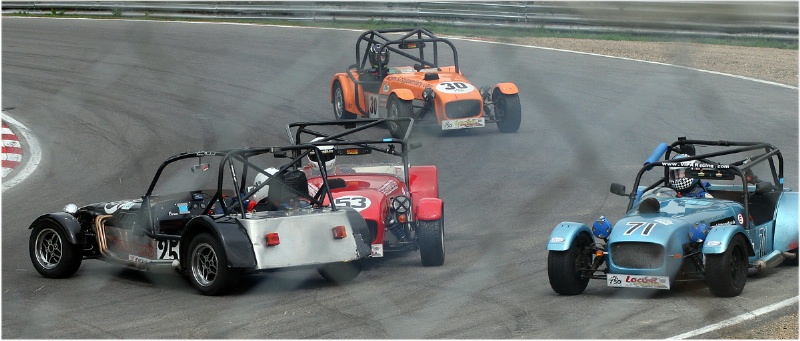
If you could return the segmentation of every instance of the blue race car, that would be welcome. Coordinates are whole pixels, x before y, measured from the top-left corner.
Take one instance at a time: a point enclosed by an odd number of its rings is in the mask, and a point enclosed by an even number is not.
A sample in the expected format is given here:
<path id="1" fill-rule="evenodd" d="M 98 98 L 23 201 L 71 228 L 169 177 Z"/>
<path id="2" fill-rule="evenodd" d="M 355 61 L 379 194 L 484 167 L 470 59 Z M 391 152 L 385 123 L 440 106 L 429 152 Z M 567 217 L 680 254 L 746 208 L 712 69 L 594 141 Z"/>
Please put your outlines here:
<path id="1" fill-rule="evenodd" d="M 783 158 L 778 148 L 766 143 L 690 140 L 682 137 L 670 145 L 663 143 L 658 146 L 638 173 L 630 194 L 622 184 L 611 184 L 611 193 L 629 197 L 627 212 L 615 225 L 603 216 L 590 225 L 574 222 L 562 222 L 555 227 L 548 242 L 548 275 L 552 289 L 562 295 L 577 295 L 584 291 L 590 279 L 604 279 L 609 287 L 668 289 L 677 281 L 704 280 L 714 296 L 731 297 L 739 295 L 745 286 L 748 275 L 759 273 L 783 263 L 797 265 L 798 241 L 798 193 L 784 187 Z M 704 149 L 705 153 L 695 153 L 699 149 Z"/>

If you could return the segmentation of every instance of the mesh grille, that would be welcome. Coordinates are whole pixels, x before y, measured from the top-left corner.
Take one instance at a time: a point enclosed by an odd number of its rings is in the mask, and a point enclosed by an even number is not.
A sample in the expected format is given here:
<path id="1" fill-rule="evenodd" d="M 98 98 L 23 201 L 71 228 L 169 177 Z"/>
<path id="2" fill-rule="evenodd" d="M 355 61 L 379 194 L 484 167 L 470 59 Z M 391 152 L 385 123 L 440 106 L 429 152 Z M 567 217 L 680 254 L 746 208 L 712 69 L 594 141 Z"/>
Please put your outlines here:
<path id="1" fill-rule="evenodd" d="M 482 103 L 478 100 L 462 100 L 447 103 L 445 107 L 445 115 L 450 119 L 458 119 L 471 117 L 478 116 L 481 111 L 481 107 Z"/>
<path id="2" fill-rule="evenodd" d="M 635 269 L 653 269 L 662 267 L 664 263 L 664 249 L 662 245 L 650 243 L 638 242 L 622 242 L 612 244 L 610 256 L 611 262 L 620 267 Z"/>
<path id="3" fill-rule="evenodd" d="M 377 228 L 378 230 L 377 223 L 374 221 L 370 220 L 366 220 L 367 225 L 371 238 L 373 238 L 373 240 L 369 243 L 374 242 L 374 239 L 377 238 Z"/>

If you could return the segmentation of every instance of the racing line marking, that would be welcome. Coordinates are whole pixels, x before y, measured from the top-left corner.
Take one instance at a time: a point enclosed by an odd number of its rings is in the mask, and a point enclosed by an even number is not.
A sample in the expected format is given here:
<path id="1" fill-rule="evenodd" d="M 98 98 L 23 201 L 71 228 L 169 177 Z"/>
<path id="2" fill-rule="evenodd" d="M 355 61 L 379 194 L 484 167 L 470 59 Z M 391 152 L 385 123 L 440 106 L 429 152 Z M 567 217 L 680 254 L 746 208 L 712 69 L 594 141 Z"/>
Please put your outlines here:
<path id="1" fill-rule="evenodd" d="M 761 308 L 755 310 L 718 323 L 668 338 L 669 339 L 685 339 L 701 335 L 725 327 L 737 324 L 739 323 L 776 310 L 798 303 L 798 299 L 800 296 L 795 296 L 795 297 Z"/>
<path id="2" fill-rule="evenodd" d="M 30 130 L 26 126 L 12 118 L 7 113 L 3 112 L 2 120 L 15 127 L 27 142 L 27 149 L 30 153 L 30 158 L 22 169 L 10 180 L 2 182 L 2 190 L 4 191 L 12 187 L 26 179 L 31 174 L 32 174 L 40 162 L 42 154 L 38 142 Z M 6 148 L 4 142 L 3 147 L 3 152 L 5 153 Z M 5 156 L 4 154 L 3 165 L 5 169 Z M 3 134 L 5 139 L 5 126 L 4 124 Z M 4 168 L 3 178 L 7 174 Z"/>

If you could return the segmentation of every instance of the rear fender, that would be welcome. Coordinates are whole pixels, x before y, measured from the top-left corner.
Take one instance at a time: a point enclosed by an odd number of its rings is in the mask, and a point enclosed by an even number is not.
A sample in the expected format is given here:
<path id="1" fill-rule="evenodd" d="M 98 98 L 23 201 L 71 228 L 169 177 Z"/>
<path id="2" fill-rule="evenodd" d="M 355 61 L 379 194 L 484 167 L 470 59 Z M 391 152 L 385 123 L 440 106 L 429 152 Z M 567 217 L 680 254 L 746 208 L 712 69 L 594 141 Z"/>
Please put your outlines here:
<path id="1" fill-rule="evenodd" d="M 547 248 L 550 251 L 565 251 L 569 249 L 577 235 L 584 232 L 593 237 L 593 235 L 590 229 L 586 224 L 574 222 L 562 222 L 555 227 L 552 232 L 548 241 Z"/>
<path id="2" fill-rule="evenodd" d="M 503 94 L 507 95 L 518 94 L 519 92 L 518 88 L 517 87 L 514 83 L 499 83 L 495 85 L 495 91 L 492 92 L 497 94 L 497 90 L 498 91 Z"/>
<path id="3" fill-rule="evenodd" d="M 727 250 L 732 239 L 736 235 L 741 233 L 747 242 L 748 256 L 754 256 L 755 254 L 751 242 L 742 226 L 737 225 L 735 226 L 713 227 L 706 237 L 706 238 L 702 248 L 702 253 L 707 254 L 720 254 Z"/>
<path id="4" fill-rule="evenodd" d="M 36 219 L 34 221 L 28 228 L 31 229 L 40 222 L 50 220 L 63 229 L 67 237 L 68 241 L 72 244 L 84 244 L 84 235 L 82 231 L 81 226 L 77 219 L 69 213 L 61 212 L 55 212 L 42 215 Z"/>
<path id="5" fill-rule="evenodd" d="M 798 221 L 800 221 L 800 217 L 798 217 L 798 192 L 784 192 L 781 196 L 776 206 L 775 227 L 773 246 L 773 250 L 786 251 L 798 249 Z"/>
<path id="6" fill-rule="evenodd" d="M 194 218 L 188 222 L 185 231 L 181 237 L 180 248 L 181 259 L 184 267 L 188 267 L 188 257 L 186 257 L 192 238 L 201 233 L 207 232 L 211 234 L 219 240 L 226 253 L 228 260 L 228 266 L 236 268 L 254 268 L 256 264 L 252 243 L 238 220 L 222 222 L 220 221 L 216 222 L 208 216 L 203 215 Z"/>
<path id="7" fill-rule="evenodd" d="M 414 95 L 412 91 L 408 89 L 395 89 L 391 91 L 391 93 L 396 95 L 399 99 L 407 101 L 413 100 L 415 99 Z"/>
<path id="8" fill-rule="evenodd" d="M 417 205 L 415 211 L 415 220 L 440 220 L 443 216 L 443 201 L 439 198 L 422 198 Z"/>

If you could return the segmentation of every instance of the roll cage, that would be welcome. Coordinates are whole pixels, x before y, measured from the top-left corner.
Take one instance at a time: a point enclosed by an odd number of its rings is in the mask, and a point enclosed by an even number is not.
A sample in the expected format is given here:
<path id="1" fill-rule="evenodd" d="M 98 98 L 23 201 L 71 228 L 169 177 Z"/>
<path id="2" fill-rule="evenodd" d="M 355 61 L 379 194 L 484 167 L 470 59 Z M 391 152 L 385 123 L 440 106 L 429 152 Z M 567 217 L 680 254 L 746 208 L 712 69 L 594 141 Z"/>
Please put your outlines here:
<path id="1" fill-rule="evenodd" d="M 385 50 L 402 56 L 412 60 L 418 63 L 415 67 L 419 69 L 430 67 L 440 69 L 438 48 L 440 43 L 445 44 L 451 48 L 453 57 L 453 64 L 455 68 L 455 73 L 459 72 L 457 49 L 449 40 L 435 36 L 432 32 L 424 28 L 394 28 L 396 29 L 374 30 L 367 31 L 361 34 L 356 43 L 356 63 L 350 69 L 355 68 L 359 71 L 365 70 L 368 65 L 368 52 L 371 46 L 375 44 L 381 44 L 379 53 Z M 381 76 L 386 76 L 386 70 L 381 60 L 378 60 L 378 71 L 382 73 Z M 426 59 L 425 53 L 426 46 L 430 52 L 432 48 L 433 60 Z M 399 39 L 392 39 L 386 36 L 386 34 L 403 34 Z M 413 55 L 402 50 L 417 50 L 417 56 Z M 363 43 L 367 45 L 362 49 L 361 45 Z M 427 46 L 432 43 L 432 47 Z"/>
<path id="2" fill-rule="evenodd" d="M 224 214 L 211 216 L 215 220 L 231 214 L 238 214 L 242 219 L 246 218 L 246 210 L 241 208 L 244 201 L 249 199 L 262 188 L 268 185 L 278 185 L 309 201 L 313 207 L 322 207 L 323 197 L 327 195 L 329 200 L 331 209 L 336 210 L 332 197 L 327 185 L 327 179 L 323 178 L 323 186 L 313 197 L 305 193 L 298 191 L 283 181 L 281 176 L 289 172 L 301 168 L 304 158 L 311 152 L 321 153 L 318 147 L 308 144 L 299 144 L 290 146 L 272 147 L 259 147 L 214 151 L 201 151 L 174 155 L 163 162 L 159 167 L 143 199 L 142 207 L 150 207 L 150 201 L 153 197 L 153 192 L 165 168 L 171 164 L 181 160 L 196 158 L 199 162 L 191 168 L 191 172 L 211 170 L 211 165 L 203 162 L 203 158 L 219 158 L 216 189 L 206 206 L 211 207 L 218 203 Z M 257 165 L 250 161 L 252 157 L 271 153 L 274 158 L 287 158 L 291 160 L 283 163 L 275 174 L 271 174 L 265 170 L 270 165 Z M 247 186 L 248 172 L 266 175 L 267 179 L 258 185 L 252 186 Z M 226 189 L 233 191 L 236 200 L 226 201 L 224 193 Z M 234 188 L 224 188 L 224 181 L 226 176 L 230 178 Z M 325 170 L 324 161 L 317 165 L 321 170 Z"/>
<path id="3" fill-rule="evenodd" d="M 745 210 L 745 216 L 750 216 L 749 200 L 750 196 L 748 184 L 755 185 L 755 192 L 783 191 L 784 187 L 783 166 L 783 159 L 779 150 L 771 144 L 759 142 L 739 142 L 719 140 L 715 141 L 703 140 L 690 140 L 682 137 L 668 146 L 663 144 L 657 148 L 651 157 L 638 172 L 631 193 L 625 194 L 624 187 L 617 190 L 612 187 L 612 192 L 628 196 L 629 202 L 626 211 L 631 211 L 638 197 L 639 189 L 642 176 L 647 172 L 656 167 L 662 167 L 664 172 L 661 178 L 641 191 L 643 193 L 660 186 L 669 186 L 669 168 L 683 162 L 696 160 L 700 161 L 699 171 L 694 172 L 692 176 L 704 179 L 721 179 L 730 180 L 741 179 L 742 202 Z M 751 169 L 755 166 L 764 162 L 768 162 L 772 175 L 772 181 L 762 180 L 752 175 Z M 712 161 L 712 158 L 728 155 L 741 154 L 752 151 L 762 151 L 758 154 L 747 156 L 740 160 L 724 164 Z M 728 149 L 695 155 L 695 147 L 731 147 Z M 671 160 L 672 152 L 680 154 L 689 154 L 689 157 Z M 744 229 L 750 229 L 749 219 L 745 219 Z M 664 160 L 656 162 L 657 156 L 664 155 Z"/>
<path id="4" fill-rule="evenodd" d="M 374 151 L 396 156 L 401 158 L 404 170 L 404 183 L 409 184 L 409 151 L 418 148 L 421 144 L 408 142 L 408 137 L 414 122 L 413 118 L 404 118 L 364 119 L 307 122 L 299 122 L 287 124 L 286 130 L 291 143 L 301 145 L 305 139 L 311 140 L 319 137 L 323 138 L 310 144 L 314 146 L 333 146 L 335 155 L 349 155 L 368 154 Z M 376 139 L 358 139 L 354 134 L 376 127 L 381 127 L 391 122 L 409 122 L 404 138 L 400 139 L 391 137 Z M 336 133 L 318 131 L 319 127 L 339 127 L 345 130 Z M 299 150 L 295 150 L 293 155 L 293 159 L 301 158 L 309 153 L 301 154 Z M 327 170 L 320 167 L 320 178 L 327 179 Z"/>

